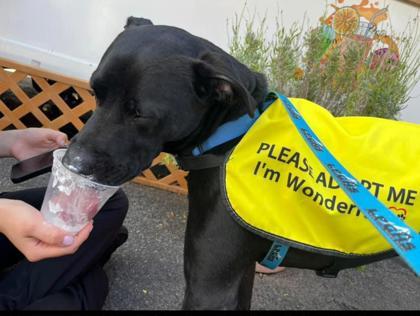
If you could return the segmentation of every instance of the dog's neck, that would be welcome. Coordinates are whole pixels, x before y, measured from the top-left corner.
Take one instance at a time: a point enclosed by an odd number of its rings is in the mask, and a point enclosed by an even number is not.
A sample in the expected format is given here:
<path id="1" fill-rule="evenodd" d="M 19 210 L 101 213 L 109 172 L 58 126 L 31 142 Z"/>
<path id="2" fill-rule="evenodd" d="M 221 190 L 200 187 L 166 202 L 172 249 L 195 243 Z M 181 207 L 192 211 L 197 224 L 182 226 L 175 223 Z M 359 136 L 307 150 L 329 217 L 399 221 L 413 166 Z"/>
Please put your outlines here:
<path id="1" fill-rule="evenodd" d="M 193 133 L 187 138 L 183 140 L 180 144 L 177 150 L 171 152 L 176 158 L 181 169 L 188 171 L 215 168 L 221 166 L 225 158 L 225 154 L 230 150 L 236 146 L 248 129 L 256 120 L 262 111 L 262 102 L 257 107 L 252 118 L 247 113 L 247 111 L 240 111 L 236 110 L 236 113 L 225 111 L 225 113 L 211 113 L 205 117 L 208 119 Z"/>
<path id="2" fill-rule="evenodd" d="M 166 144 L 164 151 L 180 157 L 185 156 L 191 156 L 193 148 L 194 148 L 204 141 L 217 130 L 216 129 L 225 123 L 234 120 L 238 118 L 246 113 L 246 109 L 239 108 L 228 109 L 230 108 L 223 108 L 220 106 L 216 106 L 209 111 L 208 111 L 197 128 L 192 133 L 182 140 Z M 212 154 L 224 154 L 237 143 L 230 141 L 210 151 Z"/>

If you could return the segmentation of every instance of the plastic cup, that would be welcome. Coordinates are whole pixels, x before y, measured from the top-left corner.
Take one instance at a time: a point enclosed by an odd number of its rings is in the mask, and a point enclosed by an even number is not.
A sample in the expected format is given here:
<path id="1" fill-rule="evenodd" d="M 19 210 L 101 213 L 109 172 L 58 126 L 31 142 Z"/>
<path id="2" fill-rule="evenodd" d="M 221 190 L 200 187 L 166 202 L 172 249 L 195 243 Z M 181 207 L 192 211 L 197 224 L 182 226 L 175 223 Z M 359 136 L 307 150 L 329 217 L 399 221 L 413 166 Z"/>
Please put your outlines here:
<path id="1" fill-rule="evenodd" d="M 96 215 L 105 203 L 119 188 L 119 186 L 109 186 L 100 184 L 92 181 L 86 177 L 75 173 L 65 167 L 62 163 L 62 159 L 67 149 L 59 149 L 53 152 L 53 162 L 52 171 L 41 209 L 41 213 L 44 217 L 45 221 L 71 233 L 77 233 Z"/>

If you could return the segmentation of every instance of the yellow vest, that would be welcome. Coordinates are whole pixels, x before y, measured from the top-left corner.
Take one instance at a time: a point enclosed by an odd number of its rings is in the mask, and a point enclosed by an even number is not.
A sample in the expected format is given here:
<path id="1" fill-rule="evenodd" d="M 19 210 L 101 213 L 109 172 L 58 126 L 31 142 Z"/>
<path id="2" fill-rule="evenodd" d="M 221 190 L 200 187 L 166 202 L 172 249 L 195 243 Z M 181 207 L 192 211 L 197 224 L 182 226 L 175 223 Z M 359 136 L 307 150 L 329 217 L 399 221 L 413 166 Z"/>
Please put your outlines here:
<path id="1" fill-rule="evenodd" d="M 296 247 L 329 253 L 352 255 L 370 255 L 393 249 L 341 189 L 313 153 L 297 130 L 278 98 L 260 117 L 229 155 L 225 164 L 222 185 L 225 191 L 227 203 L 236 218 L 242 225 L 263 236 L 280 240 Z M 290 99 L 318 137 L 335 157 L 355 177 L 374 195 L 416 231 L 420 231 L 420 125 L 371 117 L 345 117 L 335 118 L 323 107 L 304 99 Z"/>

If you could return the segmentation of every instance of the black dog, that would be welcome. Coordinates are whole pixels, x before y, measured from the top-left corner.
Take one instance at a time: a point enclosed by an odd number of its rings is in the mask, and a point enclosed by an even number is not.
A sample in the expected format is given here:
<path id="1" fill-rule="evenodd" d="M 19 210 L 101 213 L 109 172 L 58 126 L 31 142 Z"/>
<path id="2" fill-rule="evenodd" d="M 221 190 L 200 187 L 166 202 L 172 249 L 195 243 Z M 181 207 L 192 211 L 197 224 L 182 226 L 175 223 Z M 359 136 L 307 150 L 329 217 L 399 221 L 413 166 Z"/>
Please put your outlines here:
<path id="1" fill-rule="evenodd" d="M 263 75 L 255 73 L 213 44 L 175 27 L 153 25 L 149 20 L 129 17 L 125 30 L 114 41 L 105 53 L 91 79 L 91 84 L 97 99 L 97 109 L 80 133 L 73 140 L 64 159 L 64 163 L 81 173 L 94 177 L 97 181 L 113 185 L 121 184 L 133 178 L 150 165 L 153 160 L 162 150 L 180 156 L 188 155 L 191 149 L 204 140 L 220 125 L 247 113 L 251 115 L 267 93 L 267 86 Z M 189 194 L 189 212 L 185 240 L 184 266 L 186 282 L 185 298 L 183 307 L 189 309 L 250 309 L 255 267 L 255 262 L 264 258 L 272 242 L 243 229 L 229 214 L 223 202 L 219 185 L 219 167 L 205 169 L 191 171 L 188 176 Z M 327 276 L 336 274 L 338 270 L 365 264 L 395 255 L 394 252 L 357 259 L 329 256 L 292 248 L 283 262 L 284 266 L 311 269 Z M 234 145 L 228 144 L 211 151 L 217 155 L 222 155 Z"/>

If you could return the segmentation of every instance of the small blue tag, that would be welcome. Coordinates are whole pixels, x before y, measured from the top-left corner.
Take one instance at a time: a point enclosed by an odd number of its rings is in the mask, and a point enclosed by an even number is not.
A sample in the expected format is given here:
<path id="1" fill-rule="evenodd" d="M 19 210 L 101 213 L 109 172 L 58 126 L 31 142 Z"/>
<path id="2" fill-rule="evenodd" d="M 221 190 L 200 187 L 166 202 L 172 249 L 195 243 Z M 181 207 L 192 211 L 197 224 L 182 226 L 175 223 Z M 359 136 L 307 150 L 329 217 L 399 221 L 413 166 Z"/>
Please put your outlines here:
<path id="1" fill-rule="evenodd" d="M 289 246 L 284 245 L 276 241 L 274 241 L 269 251 L 265 257 L 260 263 L 262 265 L 270 269 L 274 269 L 280 265 L 283 261 L 289 249 Z"/>

